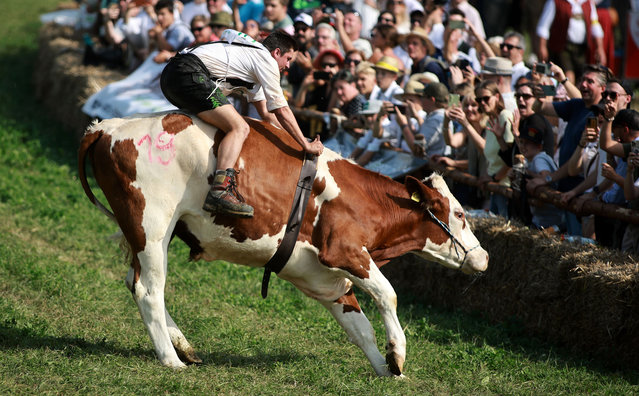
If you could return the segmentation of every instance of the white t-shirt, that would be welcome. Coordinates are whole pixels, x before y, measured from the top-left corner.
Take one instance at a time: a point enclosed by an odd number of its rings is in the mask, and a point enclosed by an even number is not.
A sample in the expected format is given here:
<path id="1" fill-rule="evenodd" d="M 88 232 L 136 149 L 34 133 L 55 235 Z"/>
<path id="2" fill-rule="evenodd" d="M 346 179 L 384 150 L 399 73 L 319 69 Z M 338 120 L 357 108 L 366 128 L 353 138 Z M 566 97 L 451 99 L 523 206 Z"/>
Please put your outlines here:
<path id="1" fill-rule="evenodd" d="M 189 51 L 200 58 L 213 77 L 222 79 L 231 78 L 239 79 L 256 85 L 250 90 L 246 89 L 249 102 L 254 102 L 266 100 L 267 110 L 271 111 L 288 105 L 280 84 L 280 72 L 278 64 L 267 49 L 257 42 L 257 47 L 251 47 L 218 42 L 201 45 Z M 227 94 L 236 87 L 226 83 L 222 83 L 223 92 Z"/>

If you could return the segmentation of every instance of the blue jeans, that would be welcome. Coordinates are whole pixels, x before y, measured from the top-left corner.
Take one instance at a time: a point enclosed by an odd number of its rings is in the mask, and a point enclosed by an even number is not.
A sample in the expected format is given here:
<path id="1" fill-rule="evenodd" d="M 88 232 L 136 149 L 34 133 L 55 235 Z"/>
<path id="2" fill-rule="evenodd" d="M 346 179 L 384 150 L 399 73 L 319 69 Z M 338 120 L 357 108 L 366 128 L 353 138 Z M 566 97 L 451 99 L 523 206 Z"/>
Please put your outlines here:
<path id="1" fill-rule="evenodd" d="M 566 226 L 566 233 L 570 235 L 582 236 L 582 230 L 580 221 L 574 213 L 565 210 Z"/>
<path id="2" fill-rule="evenodd" d="M 498 194 L 492 193 L 490 197 L 490 211 L 495 214 L 503 217 L 508 219 L 508 200 L 505 196 Z"/>

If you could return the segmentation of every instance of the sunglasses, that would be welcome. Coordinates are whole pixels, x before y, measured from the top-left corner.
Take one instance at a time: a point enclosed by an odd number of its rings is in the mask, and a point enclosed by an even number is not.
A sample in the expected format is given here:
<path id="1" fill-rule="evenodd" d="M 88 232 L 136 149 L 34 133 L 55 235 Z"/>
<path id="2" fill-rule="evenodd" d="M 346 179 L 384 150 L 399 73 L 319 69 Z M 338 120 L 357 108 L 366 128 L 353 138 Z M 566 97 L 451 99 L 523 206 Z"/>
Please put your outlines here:
<path id="1" fill-rule="evenodd" d="M 604 91 L 602 94 L 602 98 L 605 99 L 609 98 L 613 101 L 617 100 L 618 97 L 628 95 L 626 94 L 620 94 L 616 92 L 612 91 Z"/>
<path id="2" fill-rule="evenodd" d="M 476 100 L 477 103 L 480 104 L 483 102 L 488 103 L 488 102 L 492 96 L 484 96 L 482 97 L 477 97 Z"/>
<path id="3" fill-rule="evenodd" d="M 206 26 L 203 26 L 199 27 L 195 27 L 190 30 L 193 32 L 193 33 L 202 31 L 205 27 Z"/>
<path id="4" fill-rule="evenodd" d="M 517 48 L 515 49 L 522 49 L 522 47 L 513 45 L 512 44 L 502 43 L 500 46 L 501 49 L 505 49 L 510 50 Z"/>
<path id="5" fill-rule="evenodd" d="M 516 99 L 522 98 L 526 101 L 534 97 L 534 95 L 530 94 L 516 94 L 514 95 Z"/>
<path id="6" fill-rule="evenodd" d="M 388 17 L 383 17 L 379 19 L 380 23 L 384 23 L 384 22 L 388 23 L 392 23 L 395 21 L 392 18 Z"/>
<path id="7" fill-rule="evenodd" d="M 352 63 L 356 65 L 356 66 L 360 64 L 361 60 L 352 59 L 350 58 L 346 58 L 344 61 L 345 64 L 350 64 Z"/>
<path id="8" fill-rule="evenodd" d="M 306 32 L 309 28 L 308 26 L 303 24 L 300 24 L 294 27 L 295 32 L 296 31 Z"/>
<path id="9" fill-rule="evenodd" d="M 323 69 L 327 67 L 333 68 L 338 66 L 338 64 L 336 63 L 321 63 L 321 68 Z"/>

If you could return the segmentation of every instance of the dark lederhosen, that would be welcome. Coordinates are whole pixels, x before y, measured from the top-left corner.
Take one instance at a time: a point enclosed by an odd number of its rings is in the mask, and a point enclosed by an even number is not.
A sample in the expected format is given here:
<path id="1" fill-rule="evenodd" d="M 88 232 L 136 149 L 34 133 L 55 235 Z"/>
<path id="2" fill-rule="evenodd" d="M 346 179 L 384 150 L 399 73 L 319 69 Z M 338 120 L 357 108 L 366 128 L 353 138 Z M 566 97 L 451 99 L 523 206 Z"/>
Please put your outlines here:
<path id="1" fill-rule="evenodd" d="M 180 53 L 171 59 L 162 72 L 160 83 L 163 94 L 172 104 L 179 108 L 187 110 L 197 114 L 203 111 L 214 109 L 223 105 L 231 103 L 223 93 L 221 89 L 216 89 L 215 81 L 212 78 L 208 70 L 200 58 L 193 54 L 189 53 Z"/>

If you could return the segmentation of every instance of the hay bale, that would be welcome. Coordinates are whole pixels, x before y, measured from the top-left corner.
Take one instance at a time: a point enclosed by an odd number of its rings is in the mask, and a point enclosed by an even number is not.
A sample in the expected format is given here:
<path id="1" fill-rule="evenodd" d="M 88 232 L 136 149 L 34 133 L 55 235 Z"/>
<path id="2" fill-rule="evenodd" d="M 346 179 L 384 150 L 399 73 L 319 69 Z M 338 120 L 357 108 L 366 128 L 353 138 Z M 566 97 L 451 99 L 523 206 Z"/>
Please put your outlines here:
<path id="1" fill-rule="evenodd" d="M 88 98 L 108 84 L 125 78 L 126 74 L 116 70 L 112 70 L 102 67 L 84 66 L 82 62 L 84 46 L 78 39 L 74 30 L 53 24 L 47 24 L 40 29 L 40 44 L 37 63 L 34 73 L 34 81 L 36 96 L 51 113 L 53 117 L 59 121 L 66 127 L 73 131 L 76 139 L 80 138 L 91 121 L 90 117 L 83 113 L 81 109 Z"/>
<path id="2" fill-rule="evenodd" d="M 427 263 L 413 255 L 401 257 L 381 270 L 399 291 L 413 295 L 424 303 L 476 312 L 495 322 L 520 321 L 527 333 L 580 352 L 585 352 L 639 369 L 639 305 L 637 283 L 639 268 L 635 259 L 627 254 L 590 245 L 580 245 L 561 241 L 559 237 L 552 236 L 498 219 L 475 219 L 473 227 L 476 235 L 490 255 L 489 269 L 480 276 L 468 276 L 432 263 Z"/>

